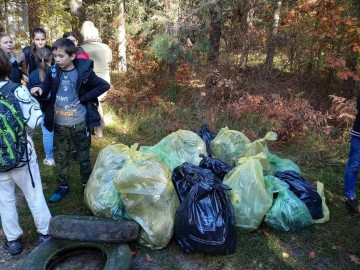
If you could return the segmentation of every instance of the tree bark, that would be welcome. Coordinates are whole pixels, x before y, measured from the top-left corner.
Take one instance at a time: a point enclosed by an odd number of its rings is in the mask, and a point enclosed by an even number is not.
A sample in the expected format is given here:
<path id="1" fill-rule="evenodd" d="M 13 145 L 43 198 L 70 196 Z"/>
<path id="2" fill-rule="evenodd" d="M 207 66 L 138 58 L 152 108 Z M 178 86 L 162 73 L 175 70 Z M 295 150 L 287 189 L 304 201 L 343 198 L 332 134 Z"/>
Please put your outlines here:
<path id="1" fill-rule="evenodd" d="M 26 0 L 21 0 L 21 8 L 22 20 L 22 24 L 24 28 L 22 29 L 26 32 L 30 32 L 29 29 L 29 13 L 28 6 Z"/>
<path id="2" fill-rule="evenodd" d="M 213 65 L 217 65 L 218 63 L 219 54 L 220 48 L 220 43 L 222 26 L 222 22 L 220 17 L 222 8 L 222 4 L 221 0 L 216 0 L 215 4 L 211 7 L 210 8 L 209 13 L 210 17 L 209 38 L 209 49 L 207 57 L 207 63 Z"/>
<path id="3" fill-rule="evenodd" d="M 34 28 L 40 27 L 40 22 L 41 22 L 40 18 L 41 16 L 40 9 L 40 5 L 39 0 L 27 0 L 28 8 L 28 12 L 29 18 L 28 16 L 29 24 L 29 28 L 30 44 L 31 42 L 31 33 Z"/>
<path id="4" fill-rule="evenodd" d="M 279 0 L 277 0 L 275 6 L 274 14 L 273 19 L 273 23 L 272 28 L 268 36 L 267 47 L 267 52 L 265 64 L 266 69 L 267 73 L 271 72 L 273 68 L 273 61 L 275 54 L 275 42 L 277 34 L 278 26 L 280 18 L 280 14 L 282 2 Z"/>
<path id="5" fill-rule="evenodd" d="M 247 4 L 246 5 L 246 16 L 245 20 L 246 28 L 246 34 L 244 37 L 244 44 L 242 50 L 240 59 L 240 63 L 239 63 L 241 68 L 245 67 L 247 64 L 249 52 L 250 52 L 251 42 L 250 43 L 251 33 L 253 28 L 254 12 L 256 1 L 257 0 L 248 0 Z"/>
<path id="6" fill-rule="evenodd" d="M 119 15 L 120 17 L 118 29 L 119 31 L 119 44 L 118 51 L 119 55 L 118 68 L 119 72 L 125 72 L 127 71 L 126 52 L 126 40 L 125 17 L 124 19 L 125 14 L 124 5 L 124 1 L 122 0 L 120 1 L 119 10 Z"/>
<path id="7" fill-rule="evenodd" d="M 8 19 L 8 13 L 7 4 L 8 4 L 6 0 L 4 2 L 4 16 L 1 17 L 3 17 L 2 19 L 4 23 L 3 25 L 3 29 L 5 29 L 2 31 L 9 33 L 8 24 L 9 26 Z"/>

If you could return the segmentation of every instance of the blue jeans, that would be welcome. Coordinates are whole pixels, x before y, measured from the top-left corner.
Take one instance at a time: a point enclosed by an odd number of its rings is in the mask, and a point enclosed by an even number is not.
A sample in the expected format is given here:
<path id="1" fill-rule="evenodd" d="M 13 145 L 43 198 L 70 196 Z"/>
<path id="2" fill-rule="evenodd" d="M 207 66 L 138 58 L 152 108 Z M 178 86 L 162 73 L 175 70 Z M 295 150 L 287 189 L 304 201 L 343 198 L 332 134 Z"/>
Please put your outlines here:
<path id="1" fill-rule="evenodd" d="M 346 198 L 355 198 L 356 196 L 356 189 L 357 175 L 360 170 L 360 137 L 352 136 L 351 135 L 350 146 L 350 150 L 348 159 L 347 164 L 345 168 L 344 183 L 344 190 Z"/>
<path id="2" fill-rule="evenodd" d="M 43 120 L 41 124 L 42 131 L 43 145 L 46 158 L 47 159 L 55 158 L 54 157 L 54 132 L 52 132 L 48 131 L 44 125 L 44 124 Z"/>

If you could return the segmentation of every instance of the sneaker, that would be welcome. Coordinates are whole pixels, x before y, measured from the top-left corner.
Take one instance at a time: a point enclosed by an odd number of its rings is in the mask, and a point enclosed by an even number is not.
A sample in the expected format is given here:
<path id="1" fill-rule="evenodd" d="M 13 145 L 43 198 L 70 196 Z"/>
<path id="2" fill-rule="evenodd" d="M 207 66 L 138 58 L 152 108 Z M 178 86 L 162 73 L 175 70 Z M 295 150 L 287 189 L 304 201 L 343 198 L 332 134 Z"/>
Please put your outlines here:
<path id="1" fill-rule="evenodd" d="M 49 234 L 43 235 L 44 234 L 39 234 L 39 238 L 37 244 L 38 245 L 45 243 L 52 239 L 52 236 L 48 235 Z"/>
<path id="2" fill-rule="evenodd" d="M 43 160 L 43 164 L 49 166 L 54 166 L 55 165 L 55 161 L 54 158 L 51 158 L 47 159 L 47 158 Z"/>
<path id="3" fill-rule="evenodd" d="M 355 198 L 351 199 L 347 198 L 345 204 L 346 204 L 346 208 L 350 213 L 355 214 L 360 214 L 360 210 L 359 203 Z"/>
<path id="4" fill-rule="evenodd" d="M 4 249 L 6 249 L 12 255 L 16 255 L 22 252 L 23 250 L 23 246 L 20 238 L 15 240 L 11 241 L 5 241 L 4 245 Z"/>
<path id="5" fill-rule="evenodd" d="M 49 201 L 50 203 L 54 203 L 60 201 L 64 196 L 70 192 L 69 188 L 67 186 L 63 187 L 65 186 L 60 186 L 58 190 L 50 197 Z"/>

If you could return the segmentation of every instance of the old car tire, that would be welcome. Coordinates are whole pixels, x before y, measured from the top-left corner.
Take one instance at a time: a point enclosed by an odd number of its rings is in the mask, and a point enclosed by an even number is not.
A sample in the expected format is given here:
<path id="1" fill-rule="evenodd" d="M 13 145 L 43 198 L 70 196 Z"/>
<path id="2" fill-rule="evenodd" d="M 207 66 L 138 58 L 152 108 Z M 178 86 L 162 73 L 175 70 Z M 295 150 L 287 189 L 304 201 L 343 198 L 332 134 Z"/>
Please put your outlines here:
<path id="1" fill-rule="evenodd" d="M 95 242 L 118 243 L 133 241 L 137 239 L 139 234 L 139 226 L 135 221 L 116 220 L 92 216 L 78 216 L 58 215 L 60 216 L 55 216 L 50 219 L 48 234 L 54 237 L 63 239 L 72 240 Z"/>
<path id="2" fill-rule="evenodd" d="M 60 262 L 64 260 L 63 258 L 69 257 L 76 252 L 78 254 L 86 250 L 94 249 L 103 253 L 106 257 L 106 263 L 103 270 L 107 270 L 122 269 L 126 270 L 131 268 L 132 259 L 130 250 L 127 244 L 101 243 L 73 241 L 54 238 L 40 245 L 30 252 L 23 260 L 18 269 L 25 270 L 43 270 L 56 267 L 56 262 Z"/>

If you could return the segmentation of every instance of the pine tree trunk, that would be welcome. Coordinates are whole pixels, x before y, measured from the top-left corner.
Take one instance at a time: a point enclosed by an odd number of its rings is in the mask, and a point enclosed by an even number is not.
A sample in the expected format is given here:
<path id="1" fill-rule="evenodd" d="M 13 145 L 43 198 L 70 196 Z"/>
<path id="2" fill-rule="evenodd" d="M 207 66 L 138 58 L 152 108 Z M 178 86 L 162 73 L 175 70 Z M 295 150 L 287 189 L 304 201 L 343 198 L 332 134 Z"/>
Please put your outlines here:
<path id="1" fill-rule="evenodd" d="M 40 18 L 41 14 L 40 8 L 40 4 L 38 0 L 27 0 L 28 7 L 29 21 L 29 29 L 30 43 L 31 41 L 31 33 L 34 28 L 40 27 L 40 22 L 41 22 Z"/>
<path id="2" fill-rule="evenodd" d="M 125 72 L 127 71 L 126 52 L 126 37 L 125 20 L 124 15 L 125 17 L 124 2 L 120 0 L 119 11 L 119 15 L 120 17 L 118 29 L 119 31 L 119 44 L 118 51 L 119 55 L 118 68 L 119 72 Z"/>
<path id="3" fill-rule="evenodd" d="M 244 43 L 241 54 L 240 61 L 240 67 L 242 68 L 246 66 L 247 64 L 249 52 L 250 52 L 251 42 L 250 43 L 251 32 L 253 28 L 254 12 L 256 1 L 257 0 L 248 0 L 246 7 L 247 10 L 246 15 L 245 21 L 246 27 L 246 34 L 244 38 Z"/>
<path id="4" fill-rule="evenodd" d="M 267 48 L 267 52 L 265 64 L 266 70 L 268 74 L 272 72 L 273 66 L 273 62 L 275 54 L 275 41 L 276 39 L 278 26 L 280 18 L 280 13 L 282 2 L 278 0 L 275 7 L 273 19 L 273 25 L 268 37 Z"/>
<path id="5" fill-rule="evenodd" d="M 219 53 L 220 47 L 220 42 L 222 26 L 221 25 L 222 22 L 220 16 L 221 14 L 222 4 L 221 0 L 217 0 L 214 6 L 210 8 L 209 12 L 210 16 L 209 38 L 209 49 L 207 57 L 207 61 L 209 64 L 216 65 L 218 64 Z"/>

